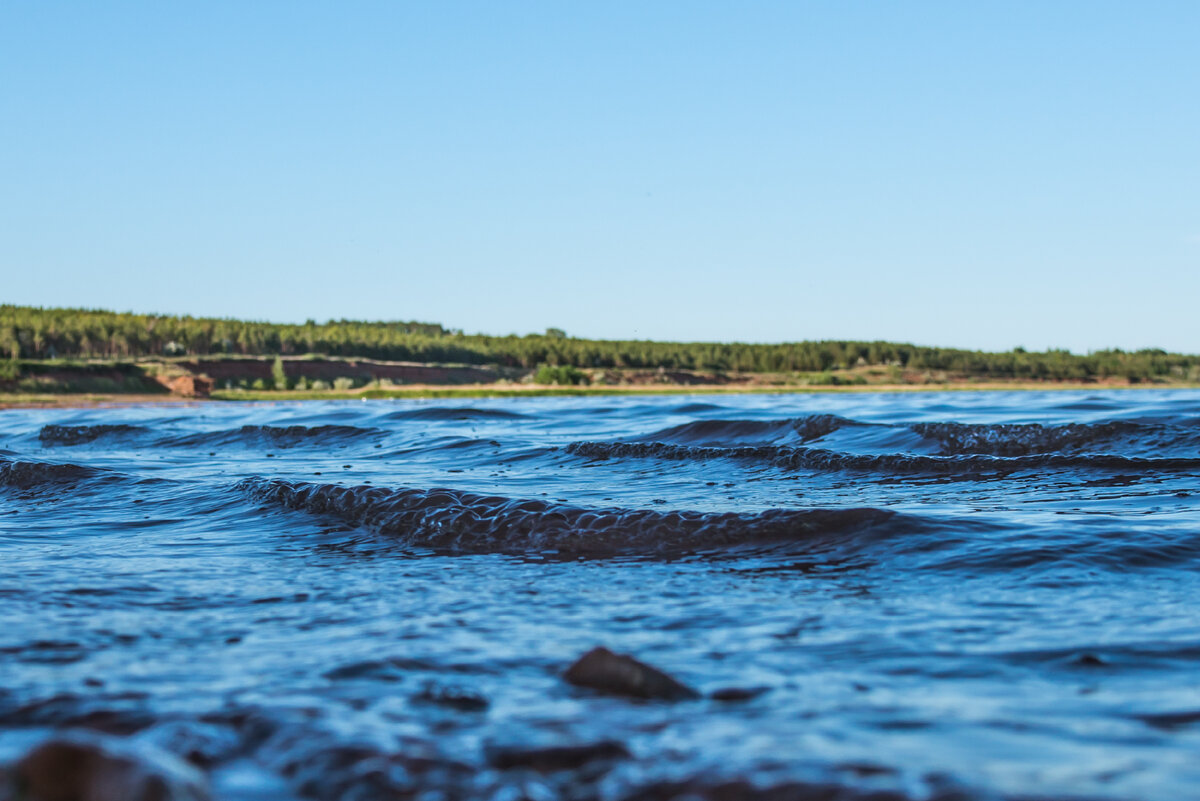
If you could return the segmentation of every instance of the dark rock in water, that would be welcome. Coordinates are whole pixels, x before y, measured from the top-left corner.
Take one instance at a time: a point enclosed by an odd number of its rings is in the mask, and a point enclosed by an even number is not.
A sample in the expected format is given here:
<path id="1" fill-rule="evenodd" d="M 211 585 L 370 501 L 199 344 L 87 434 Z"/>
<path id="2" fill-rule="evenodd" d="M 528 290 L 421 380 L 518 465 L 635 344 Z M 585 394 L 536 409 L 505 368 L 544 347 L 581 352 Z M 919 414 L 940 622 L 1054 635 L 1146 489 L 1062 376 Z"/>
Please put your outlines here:
<path id="1" fill-rule="evenodd" d="M 491 703 L 486 696 L 456 685 L 445 685 L 429 682 L 412 698 L 413 702 L 437 705 L 467 712 L 481 712 L 487 710 Z"/>
<path id="2" fill-rule="evenodd" d="M 207 801 L 209 797 L 204 776 L 194 768 L 173 756 L 148 746 L 96 735 L 69 734 L 56 737 L 37 746 L 19 760 L 12 772 L 16 798 L 32 801 Z"/>
<path id="3" fill-rule="evenodd" d="M 598 760 L 613 761 L 632 756 L 623 744 L 614 740 L 581 745 L 534 748 L 508 747 L 491 749 L 488 755 L 489 764 L 500 770 L 527 769 L 545 773 L 564 770 L 573 770 Z"/>
<path id="4" fill-rule="evenodd" d="M 771 688 L 763 686 L 755 686 L 757 687 L 740 688 L 736 687 L 722 688 L 712 692 L 710 698 L 716 701 L 728 703 L 744 702 L 758 697 L 768 692 Z"/>
<path id="5" fill-rule="evenodd" d="M 613 652 L 603 647 L 596 647 L 579 658 L 566 672 L 565 679 L 571 684 L 596 690 L 605 693 L 644 699 L 677 701 L 700 698 L 699 693 L 665 673 L 630 656 Z"/>

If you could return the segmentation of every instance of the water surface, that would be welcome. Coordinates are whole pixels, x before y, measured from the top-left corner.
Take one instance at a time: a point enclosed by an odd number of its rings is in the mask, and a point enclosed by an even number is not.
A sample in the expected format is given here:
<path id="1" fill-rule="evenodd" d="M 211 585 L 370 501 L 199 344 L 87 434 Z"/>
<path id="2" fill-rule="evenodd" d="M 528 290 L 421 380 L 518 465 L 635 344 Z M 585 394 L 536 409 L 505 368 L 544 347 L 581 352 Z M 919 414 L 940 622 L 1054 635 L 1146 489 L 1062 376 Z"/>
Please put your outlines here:
<path id="1" fill-rule="evenodd" d="M 850 798 L 1187 798 L 1200 786 L 1200 480 L 1200 393 L 1188 390 L 318 402 L 5 411 L 0 414 L 0 762 L 56 729 L 82 726 L 154 743 L 204 766 L 220 799 L 379 798 L 553 798 L 814 797 L 819 790 Z M 702 693 L 702 699 L 670 703 L 606 697 L 567 685 L 561 674 L 579 655 L 599 644 L 654 664 Z M 505 749 L 618 742 L 625 750 L 558 771 L 515 768 L 496 756 Z"/>

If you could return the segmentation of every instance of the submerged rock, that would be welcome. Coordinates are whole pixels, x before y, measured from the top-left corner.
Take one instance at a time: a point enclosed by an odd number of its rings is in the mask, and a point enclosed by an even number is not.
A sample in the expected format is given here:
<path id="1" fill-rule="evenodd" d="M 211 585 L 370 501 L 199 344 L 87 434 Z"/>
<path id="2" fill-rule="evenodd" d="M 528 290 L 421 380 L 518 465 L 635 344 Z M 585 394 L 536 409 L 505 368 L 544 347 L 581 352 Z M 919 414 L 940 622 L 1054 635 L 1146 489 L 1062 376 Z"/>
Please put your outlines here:
<path id="1" fill-rule="evenodd" d="M 605 647 L 596 647 L 579 658 L 565 673 L 565 679 L 573 685 L 592 689 L 605 693 L 643 699 L 678 701 L 700 698 L 699 693 L 665 673 L 628 655 L 614 653 Z"/>
<path id="2" fill-rule="evenodd" d="M 152 747 L 115 738 L 92 734 L 74 733 L 57 736 L 36 746 L 17 762 L 10 774 L 16 798 L 31 801 L 208 801 L 209 796 L 204 775 L 176 757 Z"/>

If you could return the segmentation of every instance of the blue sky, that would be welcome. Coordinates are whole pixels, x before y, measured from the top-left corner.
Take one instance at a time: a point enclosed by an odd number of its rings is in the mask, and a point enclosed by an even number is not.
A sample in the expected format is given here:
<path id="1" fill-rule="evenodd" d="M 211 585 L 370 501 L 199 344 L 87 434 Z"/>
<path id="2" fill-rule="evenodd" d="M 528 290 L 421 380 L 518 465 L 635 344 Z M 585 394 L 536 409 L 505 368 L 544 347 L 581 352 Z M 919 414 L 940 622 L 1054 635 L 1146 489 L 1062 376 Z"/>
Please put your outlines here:
<path id="1" fill-rule="evenodd" d="M 5 3 L 0 12 L 0 301 L 298 321 L 308 318 L 419 319 L 489 333 L 530 332 L 557 325 L 578 336 L 699 340 L 885 339 L 990 349 L 1148 347 L 1200 352 L 1200 2 L 724 2 L 451 2 Z"/>

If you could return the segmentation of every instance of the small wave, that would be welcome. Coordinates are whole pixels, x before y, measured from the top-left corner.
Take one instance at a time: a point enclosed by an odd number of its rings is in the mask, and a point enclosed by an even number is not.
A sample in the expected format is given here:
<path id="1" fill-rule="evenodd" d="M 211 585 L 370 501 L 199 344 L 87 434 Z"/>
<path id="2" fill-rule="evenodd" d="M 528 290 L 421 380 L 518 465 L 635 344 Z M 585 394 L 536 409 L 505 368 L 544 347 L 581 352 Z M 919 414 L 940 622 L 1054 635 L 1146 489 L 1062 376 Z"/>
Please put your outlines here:
<path id="1" fill-rule="evenodd" d="M 116 476 L 99 469 L 74 464 L 18 461 L 0 461 L 0 486 L 25 490 L 76 483 L 103 475 Z"/>
<path id="2" fill-rule="evenodd" d="M 910 428 L 923 438 L 935 441 L 944 455 L 983 454 L 1002 456 L 1020 456 L 1057 453 L 1079 453 L 1098 450 L 1155 449 L 1187 447 L 1198 448 L 1200 433 L 1195 427 L 1126 421 L 1113 421 L 1093 424 L 1074 423 L 1059 425 L 1022 424 L 982 425 L 943 422 L 911 424 Z"/>
<path id="3" fill-rule="evenodd" d="M 675 406 L 665 410 L 667 413 L 678 414 L 695 414 L 713 411 L 718 411 L 725 408 L 716 404 L 704 402 L 690 402 Z"/>
<path id="4" fill-rule="evenodd" d="M 423 451 L 430 452 L 445 450 L 464 450 L 478 448 L 495 449 L 501 447 L 501 443 L 495 439 L 474 438 L 447 437 L 436 439 L 427 443 L 423 443 L 421 447 L 413 449 L 413 452 Z"/>
<path id="5" fill-rule="evenodd" d="M 1116 455 L 1082 455 L 1042 454 L 1014 457 L 986 455 L 936 456 L 912 454 L 856 454 L 822 449 L 779 446 L 704 447 L 676 445 L 660 442 L 574 442 L 565 447 L 569 454 L 596 460 L 648 458 L 676 461 L 705 461 L 713 459 L 731 459 L 761 462 L 785 469 L 795 469 L 903 474 L 972 475 L 1006 473 L 1043 468 L 1070 468 L 1108 470 L 1177 471 L 1200 470 L 1200 458 L 1146 458 Z"/>
<path id="6" fill-rule="evenodd" d="M 847 428 L 869 428 L 884 431 L 910 431 L 936 448 L 932 456 L 967 456 L 974 455 L 1008 457 L 1052 455 L 1072 456 L 1099 453 L 1155 458 L 1169 455 L 1187 458 L 1200 455 L 1200 427 L 1195 420 L 1168 422 L 1143 420 L 1058 424 L 974 424 L 951 422 L 895 424 L 870 423 L 828 414 L 818 414 L 798 418 L 769 420 L 729 419 L 698 420 L 660 430 L 634 439 L 629 442 L 690 446 L 730 448 L 796 445 L 813 442 Z"/>
<path id="7" fill-rule="evenodd" d="M 364 486 L 352 487 L 251 478 L 236 485 L 254 499 L 316 514 L 329 515 L 349 524 L 393 536 L 409 547 L 460 552 L 520 552 L 532 550 L 594 555 L 683 553 L 755 546 L 802 544 L 824 536 L 853 534 L 885 525 L 901 516 L 894 512 L 871 508 L 831 509 L 774 509 L 754 514 L 665 511 L 614 508 L 590 509 L 539 501 L 480 495 L 446 489 L 388 489 Z M 915 528 L 916 520 L 908 520 L 906 528 Z"/>
<path id="8" fill-rule="evenodd" d="M 792 432 L 791 421 L 721 420 L 699 420 L 663 429 L 640 439 L 645 442 L 655 442 L 717 446 L 756 441 L 770 441 L 789 436 Z"/>
<path id="9" fill-rule="evenodd" d="M 871 425 L 834 415 L 821 414 L 795 418 L 769 420 L 725 419 L 699 420 L 671 427 L 639 438 L 639 442 L 659 442 L 689 445 L 728 446 L 778 443 L 783 440 L 798 438 L 800 442 L 806 442 L 826 436 L 844 427 Z"/>
<path id="10" fill-rule="evenodd" d="M 249 445 L 265 443 L 282 447 L 308 445 L 327 445 L 380 436 L 385 433 L 378 429 L 343 425 L 331 425 L 309 426 L 295 425 L 287 426 L 245 425 L 240 428 L 185 435 L 164 440 L 162 444 L 185 447 L 244 444 Z"/>
<path id="11" fill-rule="evenodd" d="M 822 471 L 852 471 L 898 473 L 945 473 L 970 471 L 967 460 L 902 454 L 862 455 L 827 450 L 781 446 L 704 447 L 675 445 L 661 442 L 629 443 L 591 442 L 576 442 L 568 445 L 566 451 L 570 454 L 596 460 L 647 458 L 675 461 L 706 461 L 714 459 L 730 459 L 760 462 L 787 469 L 804 469 Z M 1004 465 L 999 459 L 990 458 L 983 464 L 995 468 Z"/>
<path id="12" fill-rule="evenodd" d="M 1194 664 L 1200 657 L 1200 645 L 1194 641 L 1182 642 L 1162 642 L 1150 640 L 1122 641 L 1118 640 L 1086 645 L 1073 644 L 1061 647 L 1008 650 L 996 652 L 991 656 L 1016 665 L 1055 666 L 1072 670 L 1157 670 Z"/>
<path id="13" fill-rule="evenodd" d="M 385 419 L 394 420 L 450 421 L 478 419 L 519 419 L 526 416 L 522 414 L 506 410 L 496 409 L 431 407 L 421 408 L 394 412 L 387 415 Z"/>
<path id="14" fill-rule="evenodd" d="M 38 435 L 42 443 L 50 445 L 71 446 L 90 443 L 100 439 L 122 438 L 145 433 L 149 430 L 142 426 L 121 424 L 75 425 L 52 425 L 43 426 Z"/>
<path id="15" fill-rule="evenodd" d="M 799 418 L 793 421 L 793 427 L 804 442 L 823 437 L 847 427 L 863 427 L 875 425 L 830 414 L 820 414 Z"/>

